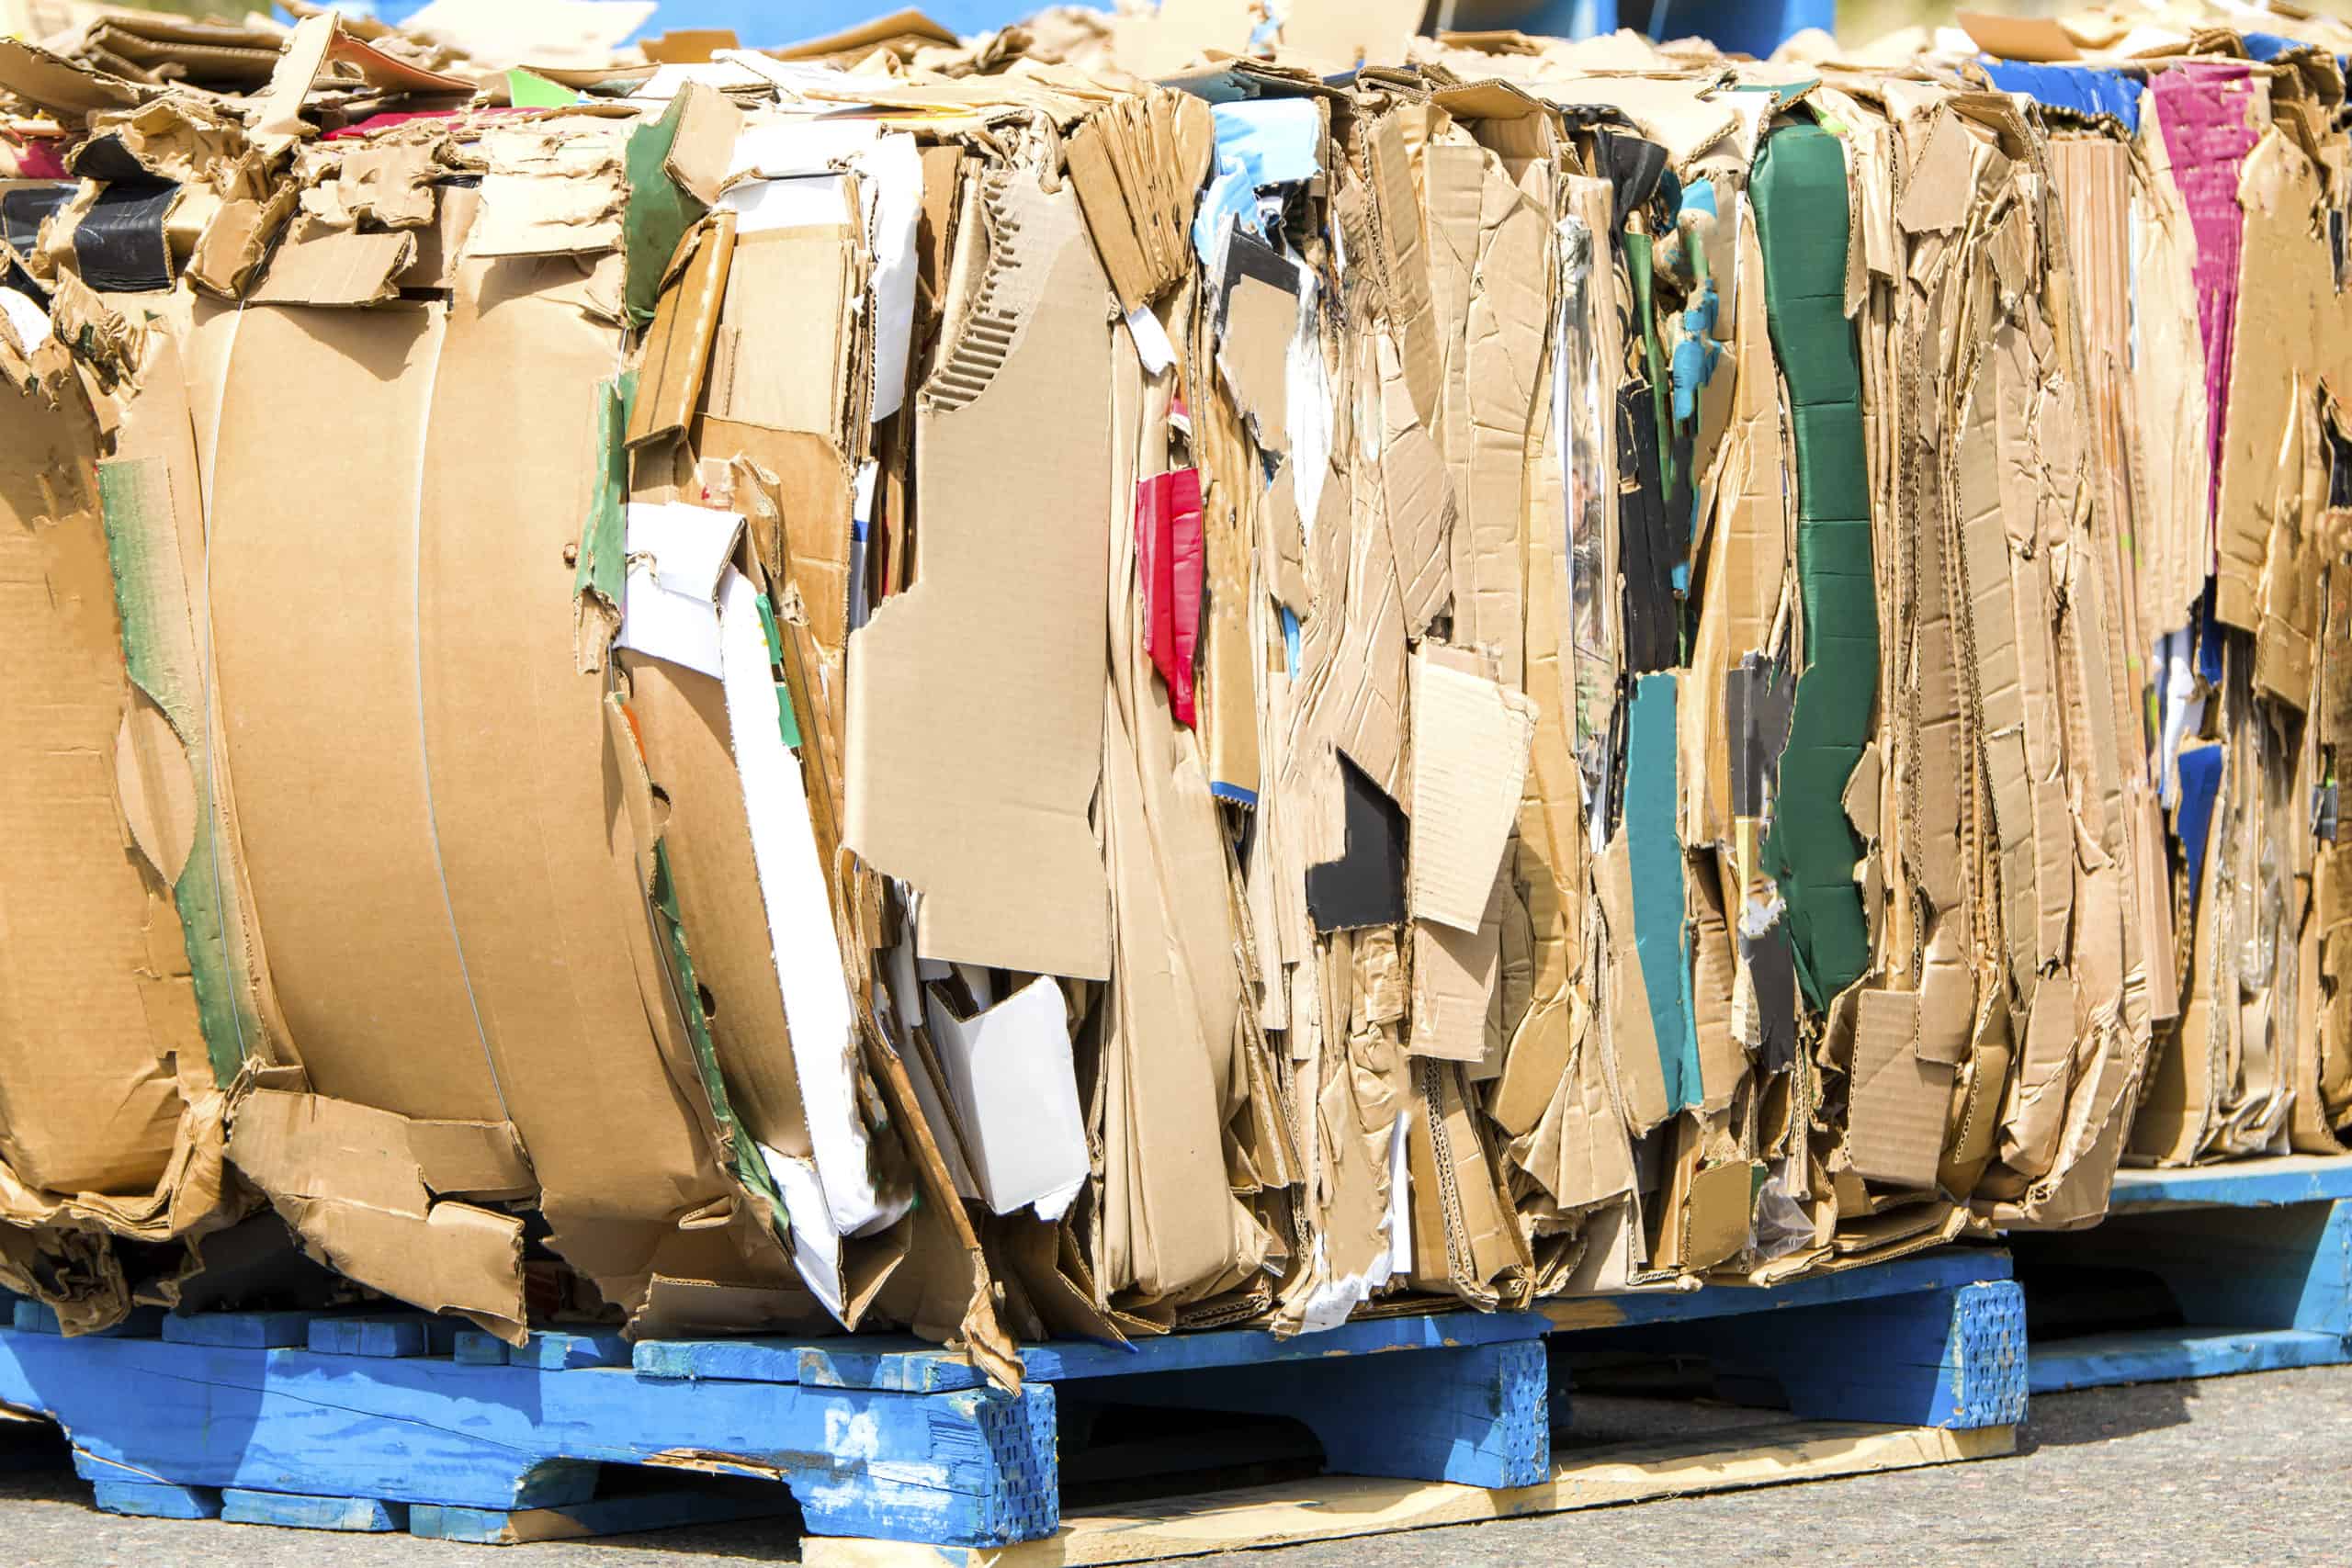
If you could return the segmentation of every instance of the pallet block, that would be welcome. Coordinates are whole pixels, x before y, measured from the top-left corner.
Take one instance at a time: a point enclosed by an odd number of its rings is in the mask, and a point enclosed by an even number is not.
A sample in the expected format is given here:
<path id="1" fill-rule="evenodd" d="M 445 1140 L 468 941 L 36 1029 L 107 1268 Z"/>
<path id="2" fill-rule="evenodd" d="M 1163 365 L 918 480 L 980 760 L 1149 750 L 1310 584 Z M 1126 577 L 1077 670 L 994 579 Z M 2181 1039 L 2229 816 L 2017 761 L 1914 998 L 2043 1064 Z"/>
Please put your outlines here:
<path id="1" fill-rule="evenodd" d="M 895 1541 L 952 1555 L 1057 1539 L 1062 1522 L 1057 1426 L 1060 1401 L 1284 1415 L 1314 1431 L 1332 1469 L 1358 1478 L 1449 1487 L 1491 1510 L 1532 1511 L 1587 1484 L 1554 1461 L 1550 1435 L 1563 1401 L 1553 1391 L 1545 1340 L 1565 1324 L 1693 1325 L 1776 1368 L 1798 1411 L 1877 1423 L 1872 1431 L 2002 1429 L 2022 1414 L 2021 1331 L 2003 1253 L 1939 1253 L 1769 1291 L 1707 1289 L 1557 1303 L 1545 1313 L 1452 1314 L 1366 1320 L 1290 1339 L 1250 1329 L 1172 1336 L 1120 1346 L 1069 1342 L 1028 1347 L 1019 1394 L 990 1388 L 961 1356 L 909 1338 L 740 1339 L 624 1344 L 609 1334 L 544 1330 L 518 1348 L 400 1315 L 252 1314 L 140 1323 L 110 1337 L 0 1330 L 0 1405 L 51 1416 L 71 1437 L 76 1468 L 115 1511 L 508 1543 L 752 1515 L 796 1505 L 811 1540 Z M 617 1466 L 782 1483 L 727 1495 L 605 1485 Z M 1867 1355 L 1820 1356 L 1823 1343 L 1867 1348 Z M 1917 1449 L 1917 1453 L 1965 1458 L 1966 1444 Z"/>
<path id="2" fill-rule="evenodd" d="M 2037 1340 L 2031 1354 L 2031 1388 L 2037 1393 L 2140 1382 L 2165 1381 L 2352 1361 L 2352 1158 L 2302 1156 L 2171 1170 L 2131 1169 L 2119 1173 L 2106 1222 L 2084 1233 L 2012 1238 L 2022 1268 L 2047 1280 L 2052 1267 L 2128 1269 L 2162 1280 L 2185 1325 Z"/>

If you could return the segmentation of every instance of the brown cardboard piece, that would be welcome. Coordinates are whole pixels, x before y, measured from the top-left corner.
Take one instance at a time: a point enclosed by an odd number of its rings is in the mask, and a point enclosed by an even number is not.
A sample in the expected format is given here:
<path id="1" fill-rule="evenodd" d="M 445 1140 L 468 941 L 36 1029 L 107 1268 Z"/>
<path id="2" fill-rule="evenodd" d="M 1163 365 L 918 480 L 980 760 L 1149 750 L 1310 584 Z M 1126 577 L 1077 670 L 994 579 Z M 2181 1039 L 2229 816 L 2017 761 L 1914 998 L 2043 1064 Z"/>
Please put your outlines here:
<path id="1" fill-rule="evenodd" d="M 619 248 L 628 197 L 620 132 L 599 121 L 557 127 L 521 124 L 485 130 L 479 145 L 487 166 L 481 187 L 481 207 L 464 251 L 470 259 L 601 253 Z"/>
<path id="2" fill-rule="evenodd" d="M 202 1228 L 222 1202 L 222 1096 L 214 1089 L 170 884 L 185 862 L 194 807 L 190 762 L 161 711 L 126 678 L 99 498 L 91 478 L 100 434 L 78 383 L 42 380 L 66 367 L 53 342 L 27 360 L 0 349 L 11 385 L 0 390 L 0 417 L 11 432 L 0 467 L 0 589 L 12 626 L 21 698 L 4 718 L 6 770 L 25 852 L 0 872 L 0 899 L 11 934 L 0 962 L 0 1213 L 20 1226 L 62 1221 L 158 1241 Z M 83 1311 L 57 1303 L 78 1326 L 99 1327 L 129 1307 L 128 1292 Z M 122 448 L 129 461 L 152 449 L 144 426 Z M 22 1277 L 11 1284 L 54 1300 L 50 1281 Z"/>
<path id="3" fill-rule="evenodd" d="M 489 1177 L 504 1196 L 526 1176 L 516 1147 L 510 1164 L 486 1168 L 479 1161 L 459 1159 L 435 1169 L 424 1164 L 404 1117 L 345 1101 L 276 1090 L 257 1090 L 240 1100 L 231 1133 L 230 1152 L 241 1169 L 272 1194 L 277 1209 L 318 1258 L 358 1281 L 432 1310 L 456 1312 L 517 1345 L 526 1336 L 521 1269 L 523 1226 L 520 1218 L 456 1200 L 469 1182 Z M 428 1134 L 424 1154 L 443 1153 Z"/>
<path id="4" fill-rule="evenodd" d="M 1415 919 L 1475 932 L 1484 922 L 1495 880 L 1519 810 L 1535 720 L 1535 705 L 1522 694 L 1498 684 L 1485 673 L 1476 656 L 1426 641 L 1415 649 L 1411 669 L 1411 853 L 1407 908 Z"/>
<path id="5" fill-rule="evenodd" d="M 415 235 L 402 231 L 327 228 L 313 219 L 303 218 L 271 257 L 266 273 L 247 298 L 254 304 L 335 306 L 352 307 L 379 304 L 398 298 L 401 278 L 415 263 L 418 247 Z"/>
<path id="6" fill-rule="evenodd" d="M 1101 410 L 1106 400 L 1085 389 L 1109 365 L 1104 281 L 1070 195 L 1052 195 L 1009 173 L 985 177 L 990 256 L 970 320 L 920 396 L 916 415 L 928 461 L 917 502 L 926 525 L 914 587 L 879 606 L 854 639 L 850 667 L 847 843 L 867 860 L 921 890 L 917 950 L 928 957 L 1100 980 L 1111 972 L 1102 862 L 1086 818 L 1099 773 L 1109 429 L 1090 437 L 1082 414 L 1045 451 L 1019 434 L 1037 406 Z M 1021 483 L 975 489 L 961 476 L 991 468 L 1021 476 Z M 937 671 L 964 670 L 964 695 L 942 691 Z"/>
<path id="7" fill-rule="evenodd" d="M 1853 1061 L 1847 1145 L 1855 1170 L 1865 1179 L 1903 1189 L 1933 1190 L 1953 1077 L 1950 1066 L 1927 1060 L 1919 1054 L 1919 1001 L 1916 996 L 1898 992 L 1864 990 L 1854 997 L 1850 1026 Z"/>

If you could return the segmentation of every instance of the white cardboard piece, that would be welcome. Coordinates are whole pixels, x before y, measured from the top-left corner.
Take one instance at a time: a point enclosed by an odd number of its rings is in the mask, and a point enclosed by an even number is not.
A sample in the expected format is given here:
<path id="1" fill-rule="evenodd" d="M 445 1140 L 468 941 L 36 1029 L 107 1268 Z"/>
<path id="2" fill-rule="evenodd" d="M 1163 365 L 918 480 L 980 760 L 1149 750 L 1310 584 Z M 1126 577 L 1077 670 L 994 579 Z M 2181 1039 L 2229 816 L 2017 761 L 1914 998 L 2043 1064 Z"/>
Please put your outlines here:
<path id="1" fill-rule="evenodd" d="M 675 663 L 716 679 L 722 676 L 718 612 L 716 602 L 720 579 L 744 526 L 741 516 L 690 504 L 631 502 L 625 511 L 628 568 L 617 646 Z"/>
<path id="2" fill-rule="evenodd" d="M 810 1142 L 831 1223 L 840 1235 L 866 1235 L 897 1221 L 911 1197 L 885 1197 L 875 1186 L 856 1093 L 854 1004 L 842 968 L 828 891 L 820 861 L 798 758 L 785 742 L 778 723 L 777 689 L 755 591 L 743 573 L 729 566 L 723 574 L 718 602 L 725 701 L 762 893 Z"/>
<path id="3" fill-rule="evenodd" d="M 1090 1160 L 1062 992 L 1053 977 L 1042 976 L 968 1020 L 956 1019 L 932 992 L 925 996 L 932 1037 L 967 1137 L 973 1175 L 993 1212 L 1004 1215 L 1028 1205 L 1046 1221 L 1057 1221 L 1090 1175 Z"/>

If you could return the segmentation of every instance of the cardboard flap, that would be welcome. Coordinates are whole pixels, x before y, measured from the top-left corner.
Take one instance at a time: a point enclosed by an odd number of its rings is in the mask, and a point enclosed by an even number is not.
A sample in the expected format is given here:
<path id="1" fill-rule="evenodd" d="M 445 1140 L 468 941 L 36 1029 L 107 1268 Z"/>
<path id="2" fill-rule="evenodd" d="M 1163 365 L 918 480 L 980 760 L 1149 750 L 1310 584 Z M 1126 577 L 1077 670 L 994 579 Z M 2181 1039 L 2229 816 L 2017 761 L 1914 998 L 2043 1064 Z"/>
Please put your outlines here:
<path id="1" fill-rule="evenodd" d="M 744 115 L 725 94 L 701 84 L 689 83 L 677 98 L 679 122 L 663 166 L 671 178 L 706 206 L 716 203 L 734 165 L 736 146 L 744 128 Z"/>
<path id="2" fill-rule="evenodd" d="M 920 543 L 913 587 L 878 605 L 850 644 L 847 841 L 862 857 L 922 891 L 917 945 L 922 955 L 1044 974 L 1102 979 L 1109 974 L 1108 891 L 1089 814 L 1101 768 L 1110 526 L 1109 321 L 1107 285 L 1069 191 L 1049 195 L 1023 175 L 985 175 L 989 261 L 976 306 L 918 398 Z M 1066 411 L 1052 443 L 1035 441 L 1033 423 L 1045 407 Z"/>
<path id="3" fill-rule="evenodd" d="M 307 217 L 270 259 L 266 273 L 248 297 L 253 303 L 352 307 L 379 304 L 399 298 L 401 276 L 413 264 L 418 244 L 413 232 L 328 228 Z"/>
<path id="4" fill-rule="evenodd" d="M 511 1122 L 410 1121 L 406 1129 L 409 1147 L 425 1187 L 436 1196 L 489 1199 L 527 1199 L 537 1188 L 517 1134 Z"/>
<path id="5" fill-rule="evenodd" d="M 1955 21 L 1981 51 L 1998 59 L 2041 62 L 2080 60 L 2081 50 L 2066 28 L 2055 18 L 2014 17 L 1963 10 L 1955 13 Z"/>
<path id="6" fill-rule="evenodd" d="M 735 245 L 736 215 L 718 209 L 690 232 L 661 296 L 640 352 L 639 390 L 629 412 L 626 444 L 633 449 L 683 434 L 695 419 L 702 400 Z"/>
<path id="7" fill-rule="evenodd" d="M 1852 1070 L 1847 1145 L 1856 1172 L 1867 1179 L 1903 1189 L 1931 1190 L 1935 1188 L 1953 1069 L 1924 1059 L 1919 1054 L 1919 998 L 1916 993 L 1863 990 L 1839 1007 L 1852 1009 Z"/>
<path id="8" fill-rule="evenodd" d="M 0 37 L 0 89 L 70 123 L 92 114 L 136 106 L 148 95 L 136 85 L 67 59 L 22 39 Z"/>
<path id="9" fill-rule="evenodd" d="M 1414 650 L 1411 695 L 1412 836 L 1408 913 L 1465 932 L 1479 930 L 1518 814 L 1536 723 L 1536 705 L 1482 674 L 1474 655 L 1424 642 Z"/>
<path id="10" fill-rule="evenodd" d="M 481 188 L 481 209 L 464 247 L 467 257 L 526 256 L 600 252 L 620 247 L 628 197 L 621 140 L 617 134 L 586 133 L 575 123 L 557 130 L 530 126 L 499 126 L 484 132 L 480 146 L 487 166 Z"/>
<path id="11" fill-rule="evenodd" d="M 464 1203 L 431 1200 L 413 1148 L 408 1119 L 348 1101 L 276 1090 L 255 1090 L 240 1103 L 230 1134 L 229 1156 L 267 1193 L 312 1252 L 353 1280 L 432 1311 L 457 1310 L 512 1341 L 523 1337 L 522 1220 Z M 530 1189 L 516 1146 L 502 1156 L 488 1127 L 459 1134 L 444 1122 L 424 1135 L 429 1153 L 447 1160 L 451 1179 Z"/>

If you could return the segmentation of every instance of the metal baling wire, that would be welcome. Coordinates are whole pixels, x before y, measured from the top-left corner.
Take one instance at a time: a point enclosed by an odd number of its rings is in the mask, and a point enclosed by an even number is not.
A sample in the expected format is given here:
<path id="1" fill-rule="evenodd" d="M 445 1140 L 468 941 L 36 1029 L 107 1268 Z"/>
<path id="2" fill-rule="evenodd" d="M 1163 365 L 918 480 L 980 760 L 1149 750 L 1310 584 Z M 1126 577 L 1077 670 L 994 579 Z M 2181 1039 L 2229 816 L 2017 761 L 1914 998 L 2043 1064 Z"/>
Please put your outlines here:
<path id="1" fill-rule="evenodd" d="M 241 298 L 232 321 L 216 396 L 210 442 L 200 478 L 204 536 L 202 548 L 204 628 L 203 656 L 200 661 L 206 787 L 213 801 L 215 820 L 209 837 L 209 852 L 224 975 L 230 981 L 229 1007 L 236 1034 L 241 1072 L 248 1053 L 235 975 L 239 967 L 230 948 L 224 882 L 220 864 L 218 780 L 213 715 L 214 632 L 210 584 L 213 534 L 213 499 L 217 490 L 217 461 L 220 427 L 225 419 L 230 371 L 246 303 Z"/>
<path id="2" fill-rule="evenodd" d="M 430 421 L 448 324 L 448 307 L 438 307 L 442 318 L 424 390 L 424 417 L 420 423 L 412 529 L 412 638 L 419 751 L 424 788 L 424 796 L 436 873 L 456 957 L 485 1063 L 503 1119 L 512 1123 L 513 1119 L 488 1038 L 464 950 L 447 875 L 432 780 L 423 674 L 422 591 L 422 525 Z"/>

